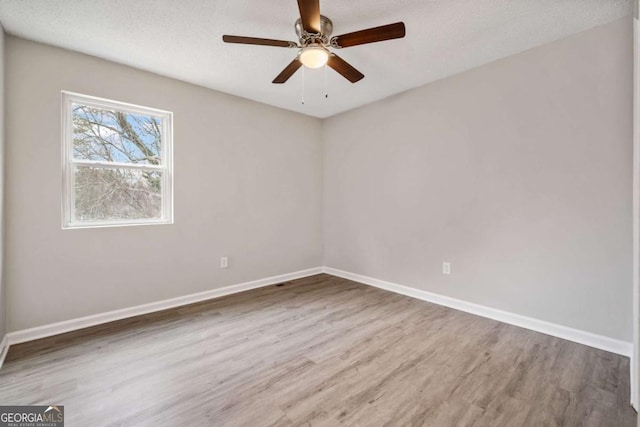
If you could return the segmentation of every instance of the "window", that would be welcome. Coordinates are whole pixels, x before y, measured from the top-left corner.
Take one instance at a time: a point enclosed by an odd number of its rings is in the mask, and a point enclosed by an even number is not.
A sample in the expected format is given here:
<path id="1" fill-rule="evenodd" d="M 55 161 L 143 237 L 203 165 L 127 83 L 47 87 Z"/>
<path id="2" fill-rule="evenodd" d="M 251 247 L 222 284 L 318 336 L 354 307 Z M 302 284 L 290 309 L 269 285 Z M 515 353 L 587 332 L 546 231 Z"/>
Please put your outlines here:
<path id="1" fill-rule="evenodd" d="M 63 223 L 63 228 L 94 227 L 143 224 L 163 224 L 172 223 L 172 113 L 63 91 Z"/>

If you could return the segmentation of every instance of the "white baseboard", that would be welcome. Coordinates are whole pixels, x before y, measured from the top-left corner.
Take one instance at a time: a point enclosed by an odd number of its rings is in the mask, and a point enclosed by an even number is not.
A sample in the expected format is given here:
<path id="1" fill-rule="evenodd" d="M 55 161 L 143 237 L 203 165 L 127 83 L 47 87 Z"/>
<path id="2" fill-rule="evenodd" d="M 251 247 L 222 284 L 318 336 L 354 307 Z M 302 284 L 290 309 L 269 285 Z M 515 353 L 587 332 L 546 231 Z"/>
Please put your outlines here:
<path id="1" fill-rule="evenodd" d="M 257 280 L 161 301 L 84 317 L 13 332 L 6 334 L 0 345 L 0 370 L 10 345 L 22 343 L 123 319 L 204 301 L 253 289 L 264 287 L 321 273 L 326 273 L 397 293 L 524 328 L 625 356 L 630 357 L 632 352 L 632 344 L 627 342 L 508 312 L 421 290 L 365 276 L 328 267 L 319 267 Z"/>
<path id="2" fill-rule="evenodd" d="M 8 335 L 5 334 L 3 338 L 0 342 L 0 370 L 8 353 L 9 348 L 9 344 Z"/>
<path id="3" fill-rule="evenodd" d="M 607 337 L 541 320 L 449 297 L 410 287 L 353 273 L 348 272 L 329 267 L 324 267 L 322 272 L 397 293 L 480 316 L 549 335 L 625 356 L 630 358 L 632 353 L 632 343 Z"/>
<path id="4" fill-rule="evenodd" d="M 242 283 L 161 301 L 112 311 L 69 320 L 8 333 L 5 339 L 9 339 L 7 346 L 35 340 L 119 320 L 204 301 L 253 289 L 264 287 L 321 273 L 323 268 L 319 267 Z"/>

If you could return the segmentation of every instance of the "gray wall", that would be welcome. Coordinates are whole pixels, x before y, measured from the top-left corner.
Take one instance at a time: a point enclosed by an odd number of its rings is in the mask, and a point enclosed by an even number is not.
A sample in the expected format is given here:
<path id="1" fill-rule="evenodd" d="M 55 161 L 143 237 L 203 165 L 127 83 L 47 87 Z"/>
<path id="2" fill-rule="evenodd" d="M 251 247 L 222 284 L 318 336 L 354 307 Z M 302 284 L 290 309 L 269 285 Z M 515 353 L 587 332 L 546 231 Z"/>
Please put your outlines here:
<path id="1" fill-rule="evenodd" d="M 4 260 L 4 168 L 4 149 L 5 143 L 4 120 L 4 91 L 5 47 L 5 36 L 4 31 L 0 25 L 0 343 L 7 331 L 6 326 L 6 293 L 4 276 L 3 272 Z"/>
<path id="2" fill-rule="evenodd" d="M 326 120 L 324 124 L 324 255 L 325 265 L 628 341 L 632 335 L 632 216 L 632 27 L 630 17 Z M 441 262 L 452 261 L 452 276 L 441 275 Z"/>
<path id="3" fill-rule="evenodd" d="M 9 331 L 17 330 L 179 296 L 223 286 L 319 266 L 321 262 L 321 225 L 322 163 L 321 124 L 319 120 L 201 88 L 103 60 L 7 36 L 6 44 L 7 62 L 7 135 L 6 248 L 6 269 Z M 61 230 L 61 173 L 60 90 L 66 90 L 174 111 L 175 225 L 67 230 Z M 230 256 L 230 269 L 219 270 L 219 256 Z"/>

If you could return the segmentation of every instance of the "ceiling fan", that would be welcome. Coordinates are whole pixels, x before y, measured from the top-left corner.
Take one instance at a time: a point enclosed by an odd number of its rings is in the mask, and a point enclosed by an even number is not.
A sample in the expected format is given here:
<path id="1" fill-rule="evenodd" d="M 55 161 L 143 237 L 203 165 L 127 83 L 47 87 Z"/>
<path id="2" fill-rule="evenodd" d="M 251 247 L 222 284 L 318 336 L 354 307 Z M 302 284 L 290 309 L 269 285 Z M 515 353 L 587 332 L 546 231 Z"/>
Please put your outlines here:
<path id="1" fill-rule="evenodd" d="M 223 42 L 230 43 L 282 47 L 300 49 L 297 56 L 272 82 L 276 84 L 283 84 L 303 65 L 310 68 L 318 68 L 326 64 L 354 84 L 364 78 L 363 74 L 334 53 L 329 50 L 331 47 L 337 49 L 405 37 L 405 26 L 403 22 L 386 25 L 331 37 L 334 25 L 330 19 L 320 14 L 319 0 L 297 0 L 301 18 L 296 21 L 295 30 L 300 42 L 227 35 L 223 35 Z"/>

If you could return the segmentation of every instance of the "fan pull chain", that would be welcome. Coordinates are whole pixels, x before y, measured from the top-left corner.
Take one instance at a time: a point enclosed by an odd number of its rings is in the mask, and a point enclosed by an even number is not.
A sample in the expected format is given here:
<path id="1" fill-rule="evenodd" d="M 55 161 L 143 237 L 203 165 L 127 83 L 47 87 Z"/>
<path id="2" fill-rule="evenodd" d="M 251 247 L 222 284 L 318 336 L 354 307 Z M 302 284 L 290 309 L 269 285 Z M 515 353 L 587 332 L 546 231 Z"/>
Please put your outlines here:
<path id="1" fill-rule="evenodd" d="M 328 97 L 328 85 L 327 70 L 327 66 L 325 63 L 324 68 L 324 74 L 325 92 L 325 99 L 329 98 Z"/>
<path id="2" fill-rule="evenodd" d="M 305 68 L 303 65 L 302 70 L 302 100 L 301 102 L 303 106 L 305 103 Z"/>

